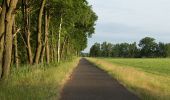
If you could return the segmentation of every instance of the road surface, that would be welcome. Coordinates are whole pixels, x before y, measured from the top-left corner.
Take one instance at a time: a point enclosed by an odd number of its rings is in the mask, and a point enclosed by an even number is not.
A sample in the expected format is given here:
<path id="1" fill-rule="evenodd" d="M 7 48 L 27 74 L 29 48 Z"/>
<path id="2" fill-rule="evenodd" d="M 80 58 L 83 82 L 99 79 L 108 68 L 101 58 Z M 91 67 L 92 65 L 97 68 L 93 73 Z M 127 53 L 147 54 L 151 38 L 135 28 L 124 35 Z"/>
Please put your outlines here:
<path id="1" fill-rule="evenodd" d="M 92 64 L 88 61 L 86 59 L 82 58 L 79 63 L 78 66 L 73 72 L 71 76 L 71 78 L 65 85 L 62 92 L 61 91 L 61 96 L 60 100 L 140 100 L 139 98 L 132 93 L 130 92 L 122 85 L 116 80 L 114 79 L 105 72 L 101 70 Z"/>

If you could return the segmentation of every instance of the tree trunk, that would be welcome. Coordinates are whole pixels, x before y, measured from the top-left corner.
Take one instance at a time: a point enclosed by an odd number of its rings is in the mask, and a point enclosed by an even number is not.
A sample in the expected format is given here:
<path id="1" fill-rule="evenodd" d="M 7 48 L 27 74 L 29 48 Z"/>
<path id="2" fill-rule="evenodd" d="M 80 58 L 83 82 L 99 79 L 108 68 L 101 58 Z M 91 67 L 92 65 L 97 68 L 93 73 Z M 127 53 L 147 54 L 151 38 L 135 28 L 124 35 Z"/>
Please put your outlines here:
<path id="1" fill-rule="evenodd" d="M 53 45 L 51 43 L 50 48 L 50 61 L 53 62 L 54 60 L 54 54 L 53 49 Z"/>
<path id="2" fill-rule="evenodd" d="M 1 5 L 0 8 L 0 14 L 1 16 L 2 9 Z"/>
<path id="3" fill-rule="evenodd" d="M 49 48 L 49 43 L 48 39 L 49 35 L 49 29 L 50 17 L 47 12 L 46 10 L 45 19 L 45 34 L 46 46 L 45 44 L 46 52 L 46 60 L 48 65 L 50 61 Z"/>
<path id="4" fill-rule="evenodd" d="M 38 26 L 37 31 L 38 29 L 37 40 L 37 46 L 35 55 L 34 59 L 34 63 L 36 64 L 40 63 L 39 62 L 41 51 L 42 45 L 41 41 L 42 35 L 41 37 L 42 31 L 42 20 L 43 12 L 46 1 L 47 0 L 43 0 L 41 6 L 39 13 L 38 22 Z"/>
<path id="5" fill-rule="evenodd" d="M 30 12 L 27 10 L 29 10 L 28 5 L 28 1 L 30 0 L 22 0 L 23 9 L 23 13 L 24 25 L 24 31 L 25 35 L 26 47 L 28 59 L 29 63 L 32 64 L 33 63 L 32 48 L 30 42 L 30 38 L 31 34 L 30 29 L 30 23 L 29 16 Z"/>
<path id="6" fill-rule="evenodd" d="M 42 64 L 44 61 L 45 48 L 45 43 L 42 48 L 41 53 L 40 60 Z"/>
<path id="7" fill-rule="evenodd" d="M 5 21 L 6 7 L 5 0 L 3 0 L 1 12 L 0 17 L 0 67 L 2 67 L 2 59 L 3 55 L 4 43 L 4 37 L 5 25 Z M 1 75 L 1 71 L 0 73 Z"/>
<path id="8" fill-rule="evenodd" d="M 15 35 L 13 39 L 13 42 L 14 42 L 14 62 L 16 64 L 16 68 L 18 68 L 18 64 L 19 64 L 19 59 L 18 59 L 18 44 L 17 44 L 17 33 L 16 33 L 16 24 L 15 24 L 15 19 L 14 19 L 14 23 L 13 23 L 13 35 Z M 15 34 L 16 34 L 16 35 Z"/>
<path id="9" fill-rule="evenodd" d="M 65 47 L 66 44 L 68 40 L 68 39 L 67 35 L 64 39 L 64 42 L 61 49 L 61 53 L 60 57 L 63 58 Z"/>
<path id="10" fill-rule="evenodd" d="M 49 59 L 49 46 L 48 35 L 49 35 L 48 31 L 49 27 L 49 23 L 50 17 L 48 16 L 47 9 L 45 9 L 45 14 L 44 12 L 45 16 L 44 18 L 45 24 L 45 34 L 44 41 L 45 39 L 44 43 L 41 54 L 41 62 L 43 62 L 44 56 L 46 53 L 46 61 L 48 65 L 50 60 Z"/>
<path id="11" fill-rule="evenodd" d="M 2 71 L 1 78 L 4 79 L 8 78 L 9 73 L 10 69 L 11 60 L 12 50 L 12 39 L 13 41 L 12 36 L 12 29 L 14 18 L 15 16 L 14 11 L 16 7 L 18 0 L 5 0 L 6 4 L 6 7 L 9 9 L 6 9 L 5 20 L 5 27 L 4 42 L 4 49 L 3 58 L 2 67 Z"/>
<path id="12" fill-rule="evenodd" d="M 59 26 L 58 39 L 57 52 L 57 60 L 59 64 L 60 61 L 60 47 L 61 37 L 62 27 L 63 19 L 61 14 L 60 26 Z"/>
<path id="13" fill-rule="evenodd" d="M 65 58 L 66 60 L 66 56 L 70 55 L 69 54 L 69 47 L 70 49 L 69 45 L 70 47 L 69 39 L 69 37 L 66 45 L 66 52 L 65 56 L 66 54 Z"/>
<path id="14" fill-rule="evenodd" d="M 54 49 L 53 42 L 53 29 L 52 27 L 51 35 L 51 39 L 50 43 L 51 41 L 50 46 L 50 57 L 52 63 L 54 59 L 53 56 L 54 58 L 53 47 Z"/>
<path id="15" fill-rule="evenodd" d="M 5 21 L 6 9 L 6 5 L 5 0 L 3 0 L 1 13 L 0 14 L 0 43 L 3 38 L 5 29 Z M 1 50 L 1 49 L 0 48 L 0 50 Z"/>
<path id="16" fill-rule="evenodd" d="M 52 25 L 52 29 L 51 34 L 52 35 L 51 40 L 51 60 L 54 61 L 56 60 L 56 49 L 55 51 L 56 47 L 54 40 L 54 37 L 55 39 L 53 29 L 54 29 Z"/>

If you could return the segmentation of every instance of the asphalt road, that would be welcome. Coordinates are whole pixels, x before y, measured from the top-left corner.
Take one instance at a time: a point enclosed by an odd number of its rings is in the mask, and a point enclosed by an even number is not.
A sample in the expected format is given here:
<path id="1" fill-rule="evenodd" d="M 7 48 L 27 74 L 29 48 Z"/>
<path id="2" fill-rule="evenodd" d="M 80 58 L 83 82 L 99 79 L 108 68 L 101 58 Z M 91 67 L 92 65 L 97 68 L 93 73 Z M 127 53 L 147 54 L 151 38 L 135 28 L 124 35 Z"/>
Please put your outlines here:
<path id="1" fill-rule="evenodd" d="M 78 66 L 73 72 L 71 76 L 71 78 L 65 85 L 62 92 L 61 93 L 61 99 L 59 100 L 140 100 L 139 98 L 132 93 L 130 92 L 122 85 L 116 80 L 114 79 L 105 72 L 96 67 L 88 61 L 86 59 L 82 58 L 79 63 Z"/>

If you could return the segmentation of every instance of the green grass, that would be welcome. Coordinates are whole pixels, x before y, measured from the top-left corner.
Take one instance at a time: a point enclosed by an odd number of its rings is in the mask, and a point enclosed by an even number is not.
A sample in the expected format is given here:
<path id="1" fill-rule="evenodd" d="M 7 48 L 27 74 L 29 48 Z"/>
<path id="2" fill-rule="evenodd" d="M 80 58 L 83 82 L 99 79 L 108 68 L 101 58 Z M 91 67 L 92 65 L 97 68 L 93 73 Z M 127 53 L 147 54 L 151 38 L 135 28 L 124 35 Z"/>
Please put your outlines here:
<path id="1" fill-rule="evenodd" d="M 78 63 L 78 59 L 74 59 L 74 60 L 62 63 L 59 64 L 55 63 L 48 65 L 44 64 L 35 66 L 21 66 L 18 70 L 13 68 L 11 72 L 10 78 L 5 82 L 1 82 L 0 85 L 0 100 L 58 100 L 60 96 L 60 92 L 64 84 L 68 78 L 74 68 L 75 68 Z"/>
<path id="2" fill-rule="evenodd" d="M 108 61 L 109 61 L 115 64 L 124 65 L 127 67 L 133 67 L 147 72 L 156 74 L 161 75 L 166 75 L 170 76 L 170 59 L 165 59 L 161 58 L 163 59 L 102 59 Z"/>
<path id="3" fill-rule="evenodd" d="M 121 59 L 115 58 L 116 59 L 108 58 L 88 58 L 91 62 L 97 65 L 100 69 L 104 70 L 114 78 L 115 78 L 122 84 L 130 91 L 137 95 L 143 100 L 170 100 L 170 59 L 127 59 L 119 58 Z"/>

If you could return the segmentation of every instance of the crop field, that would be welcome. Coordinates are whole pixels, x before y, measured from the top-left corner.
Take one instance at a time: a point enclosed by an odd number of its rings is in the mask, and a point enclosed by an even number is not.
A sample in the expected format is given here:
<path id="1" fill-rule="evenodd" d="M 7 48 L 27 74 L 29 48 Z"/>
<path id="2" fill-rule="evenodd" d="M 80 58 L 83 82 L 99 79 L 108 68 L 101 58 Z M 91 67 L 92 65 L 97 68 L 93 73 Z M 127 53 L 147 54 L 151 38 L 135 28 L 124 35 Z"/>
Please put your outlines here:
<path id="1" fill-rule="evenodd" d="M 131 91 L 136 94 L 144 100 L 170 100 L 170 59 L 163 59 L 159 58 L 155 59 L 141 59 L 115 58 L 116 59 L 108 58 L 88 58 L 91 62 L 95 64 L 100 68 L 104 70 L 110 74 L 111 76 L 115 78 L 126 87 Z"/>

